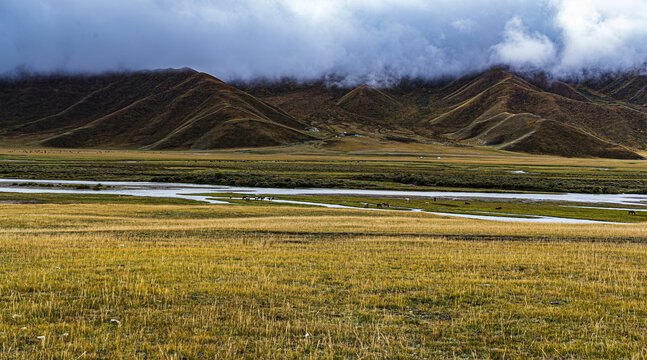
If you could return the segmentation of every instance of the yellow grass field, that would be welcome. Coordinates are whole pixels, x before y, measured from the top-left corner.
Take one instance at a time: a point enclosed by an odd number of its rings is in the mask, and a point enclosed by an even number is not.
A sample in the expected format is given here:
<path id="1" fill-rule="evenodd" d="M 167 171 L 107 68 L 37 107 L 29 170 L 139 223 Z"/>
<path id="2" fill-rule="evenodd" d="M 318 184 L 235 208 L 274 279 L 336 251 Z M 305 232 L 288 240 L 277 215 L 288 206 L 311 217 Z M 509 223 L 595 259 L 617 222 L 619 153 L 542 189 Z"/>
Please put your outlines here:
<path id="1" fill-rule="evenodd" d="M 402 144 L 368 138 L 344 138 L 334 145 L 304 144 L 277 147 L 228 150 L 186 151 L 157 151 L 43 148 L 21 146 L 0 148 L 0 156 L 31 158 L 76 160 L 120 160 L 124 159 L 135 160 L 237 160 L 270 161 L 274 160 L 357 161 L 418 162 L 423 163 L 427 162 L 457 164 L 550 166 L 598 167 L 615 167 L 638 170 L 647 170 L 647 161 L 592 158 L 568 158 L 545 155 L 534 155 L 498 150 L 490 147 L 468 146 L 459 147 L 433 144 Z M 647 157 L 647 152 L 642 152 L 643 156 Z"/>
<path id="2" fill-rule="evenodd" d="M 647 264 L 646 225 L 522 225 L 443 218 L 428 215 L 294 207 L 208 206 L 103 203 L 99 204 L 2 204 L 0 211 L 0 359 L 85 359 L 344 358 L 636 358 L 647 357 Z"/>

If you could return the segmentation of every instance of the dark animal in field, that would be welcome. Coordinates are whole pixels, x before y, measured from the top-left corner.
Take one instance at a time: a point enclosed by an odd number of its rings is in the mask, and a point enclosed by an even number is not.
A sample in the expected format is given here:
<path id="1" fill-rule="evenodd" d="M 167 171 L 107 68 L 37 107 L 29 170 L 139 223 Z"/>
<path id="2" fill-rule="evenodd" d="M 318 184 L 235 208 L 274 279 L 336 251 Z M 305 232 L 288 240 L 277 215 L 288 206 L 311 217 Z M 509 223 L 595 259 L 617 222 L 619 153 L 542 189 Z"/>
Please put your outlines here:
<path id="1" fill-rule="evenodd" d="M 636 212 L 633 210 L 629 210 L 628 213 L 630 215 L 636 215 Z"/>
<path id="2" fill-rule="evenodd" d="M 496 207 L 496 210 L 500 210 L 503 208 L 501 207 Z"/>
<path id="3" fill-rule="evenodd" d="M 470 203 L 469 202 L 465 202 L 465 205 L 470 205 Z"/>

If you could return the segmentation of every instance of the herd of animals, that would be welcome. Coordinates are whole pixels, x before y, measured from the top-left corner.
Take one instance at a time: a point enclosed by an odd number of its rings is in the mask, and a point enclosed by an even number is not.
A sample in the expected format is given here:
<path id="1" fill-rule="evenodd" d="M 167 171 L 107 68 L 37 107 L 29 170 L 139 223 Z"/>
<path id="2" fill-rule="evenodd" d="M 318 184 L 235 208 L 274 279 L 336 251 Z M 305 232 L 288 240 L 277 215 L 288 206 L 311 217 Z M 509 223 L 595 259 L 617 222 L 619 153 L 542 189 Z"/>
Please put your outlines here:
<path id="1" fill-rule="evenodd" d="M 272 201 L 276 199 L 275 197 L 269 197 L 259 196 L 255 197 L 247 196 L 243 196 L 242 195 L 241 200 L 248 201 Z M 377 208 L 389 208 L 392 206 L 388 203 L 378 203 L 373 205 Z M 636 212 L 633 210 L 629 210 L 627 215 L 636 215 Z M 363 203 L 364 207 L 364 208 L 368 208 L 373 204 L 367 203 Z M 496 210 L 500 210 L 503 208 L 501 207 L 496 207 Z M 472 203 L 466 202 L 465 201 L 465 205 L 469 205 Z M 231 195 L 229 199 L 232 199 Z M 436 201 L 436 198 L 434 198 L 434 201 Z M 406 200 L 409 201 L 408 197 Z"/>

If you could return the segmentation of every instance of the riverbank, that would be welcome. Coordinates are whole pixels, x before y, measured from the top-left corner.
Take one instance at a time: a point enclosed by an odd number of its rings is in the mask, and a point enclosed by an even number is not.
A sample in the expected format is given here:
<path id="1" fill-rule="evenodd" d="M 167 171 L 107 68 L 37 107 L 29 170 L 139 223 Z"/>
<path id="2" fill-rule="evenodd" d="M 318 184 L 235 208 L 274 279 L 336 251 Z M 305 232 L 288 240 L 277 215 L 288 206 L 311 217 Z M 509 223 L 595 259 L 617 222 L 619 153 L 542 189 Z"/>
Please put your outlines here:
<path id="1" fill-rule="evenodd" d="M 105 150 L 47 149 L 0 149 L 0 178 L 112 181 L 173 182 L 234 186 L 286 188 L 314 188 L 443 191 L 583 193 L 647 193 L 647 160 L 576 159 L 508 153 L 491 149 L 446 147 L 429 145 L 420 147 L 420 153 L 402 152 L 334 152 L 293 148 L 287 149 L 196 152 L 161 152 Z"/>
<path id="2" fill-rule="evenodd" d="M 647 213 L 647 195 L 625 194 L 579 194 L 439 192 L 347 189 L 298 189 L 219 186 L 173 183 L 133 182 L 25 179 L 0 179 L 0 193 L 48 194 L 106 195 L 179 199 L 216 204 L 245 205 L 246 201 L 237 201 L 250 196 L 275 204 L 286 204 L 345 209 L 371 209 L 377 211 L 407 211 L 482 220 L 513 222 L 566 223 L 582 224 L 589 223 L 640 222 Z M 563 213 L 568 214 L 571 209 L 579 209 L 575 217 L 554 216 Z M 522 213 L 512 213 L 513 209 L 522 210 Z M 629 211 L 634 212 L 633 216 L 629 216 Z M 620 212 L 628 214 L 622 217 Z"/>

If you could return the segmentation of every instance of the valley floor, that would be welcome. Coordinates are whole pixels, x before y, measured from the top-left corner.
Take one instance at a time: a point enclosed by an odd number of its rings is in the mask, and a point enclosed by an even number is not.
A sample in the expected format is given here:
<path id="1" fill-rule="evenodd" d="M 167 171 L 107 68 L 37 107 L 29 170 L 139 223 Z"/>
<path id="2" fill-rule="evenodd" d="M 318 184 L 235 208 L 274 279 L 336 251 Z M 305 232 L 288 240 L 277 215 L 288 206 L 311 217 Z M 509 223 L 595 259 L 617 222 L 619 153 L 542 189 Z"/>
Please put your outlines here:
<path id="1" fill-rule="evenodd" d="M 163 152 L 116 150 L 52 149 L 21 147 L 0 148 L 0 178 L 66 180 L 177 182 L 219 185 L 290 188 L 323 188 L 437 190 L 509 191 L 599 193 L 647 193 L 647 161 L 588 158 L 568 158 L 511 153 L 490 148 L 425 144 L 405 144 L 365 138 L 343 138 L 337 144 L 312 143 L 292 146 L 222 151 L 167 151 Z"/>
<path id="2" fill-rule="evenodd" d="M 83 188 L 84 194 L 0 193 L 0 359 L 42 359 L 369 358 L 647 358 L 647 241 L 647 222 L 616 224 L 546 224 L 472 220 L 414 212 L 314 207 L 234 200 L 238 205 L 204 204 L 192 200 L 110 195 L 99 185 Z M 583 192 L 643 192 L 647 187 L 647 166 L 644 161 L 569 159 L 520 155 L 481 149 L 436 147 L 414 148 L 391 156 L 375 150 L 335 150 L 308 147 L 236 152 L 159 152 L 9 148 L 1 151 L 0 178 L 142 181 L 172 179 L 215 184 L 249 186 L 246 182 L 269 182 L 284 188 L 309 182 L 315 186 L 429 190 L 543 191 L 554 187 Z M 513 211 L 530 216 L 537 212 L 621 222 L 640 221 L 644 214 L 629 218 L 625 210 L 575 209 L 547 205 L 478 202 L 443 200 L 433 204 L 412 197 L 415 206 L 443 207 L 457 211 Z M 350 206 L 379 200 L 357 197 L 340 200 Z M 61 183 L 50 188 L 70 189 L 79 184 Z M 318 202 L 340 202 L 327 196 L 318 196 Z M 285 196 L 285 200 L 304 200 L 298 196 Z M 232 194 L 204 194 L 229 198 Z M 392 199 L 393 206 L 408 200 Z"/>
<path id="3" fill-rule="evenodd" d="M 3 203 L 0 215 L 0 358 L 112 359 L 295 358 L 596 358 L 640 358 L 647 355 L 647 275 L 643 266 L 647 262 L 646 225 L 535 225 L 476 221 L 407 213 L 377 213 L 368 211 L 277 206 L 269 214 L 264 206 L 166 204 L 147 198 L 75 202 L 69 197 L 66 204 Z"/>

